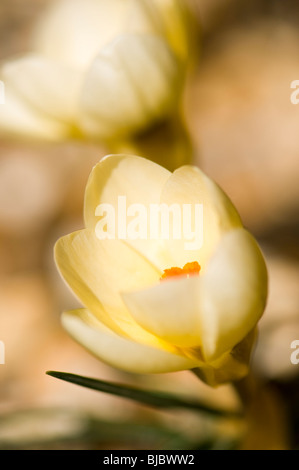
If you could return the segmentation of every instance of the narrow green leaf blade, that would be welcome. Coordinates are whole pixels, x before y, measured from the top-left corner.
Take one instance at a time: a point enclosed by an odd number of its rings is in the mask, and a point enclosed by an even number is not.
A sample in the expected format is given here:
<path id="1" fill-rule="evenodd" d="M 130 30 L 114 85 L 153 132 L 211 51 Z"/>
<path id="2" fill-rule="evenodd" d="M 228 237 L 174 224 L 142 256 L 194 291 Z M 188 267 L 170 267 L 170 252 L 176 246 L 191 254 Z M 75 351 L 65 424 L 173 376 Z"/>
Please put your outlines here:
<path id="1" fill-rule="evenodd" d="M 188 409 L 217 417 L 236 418 L 243 417 L 239 413 L 213 408 L 198 401 L 184 399 L 168 393 L 155 391 L 141 390 L 131 386 L 120 384 L 82 376 L 75 374 L 56 371 L 47 371 L 47 375 L 75 384 L 91 389 L 114 395 L 136 401 L 142 404 L 162 409 L 181 408 Z"/>

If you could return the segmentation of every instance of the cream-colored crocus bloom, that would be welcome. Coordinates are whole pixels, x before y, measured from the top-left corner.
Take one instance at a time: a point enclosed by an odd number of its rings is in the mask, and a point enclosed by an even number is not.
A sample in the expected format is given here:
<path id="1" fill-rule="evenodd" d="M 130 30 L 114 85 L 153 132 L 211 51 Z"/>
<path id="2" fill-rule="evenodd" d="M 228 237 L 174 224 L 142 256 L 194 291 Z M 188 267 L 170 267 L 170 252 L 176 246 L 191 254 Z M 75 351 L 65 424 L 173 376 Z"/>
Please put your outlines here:
<path id="1" fill-rule="evenodd" d="M 190 18 L 182 0 L 56 0 L 42 18 L 34 33 L 32 49 L 29 54 L 5 62 L 0 71 L 0 78 L 5 84 L 6 103 L 0 106 L 0 134 L 54 140 L 86 136 L 108 141 L 142 131 L 173 113 L 177 105 L 190 50 Z"/>
<path id="2" fill-rule="evenodd" d="M 64 327 L 80 343 L 101 360 L 114 367 L 135 373 L 160 373 L 195 368 L 203 380 L 212 385 L 239 379 L 247 374 L 250 353 L 255 335 L 256 325 L 264 310 L 267 293 L 267 273 L 264 259 L 254 238 L 243 228 L 239 215 L 229 199 L 217 185 L 195 166 L 183 166 L 172 173 L 151 161 L 135 156 L 114 155 L 103 158 L 94 168 L 86 186 L 84 215 L 86 228 L 59 239 L 55 247 L 55 259 L 60 273 L 86 308 L 63 313 L 62 320 Z M 117 227 L 125 214 L 120 213 L 119 196 L 126 196 L 126 208 L 142 207 L 148 209 L 154 204 L 176 205 L 203 204 L 203 244 L 199 247 L 186 247 L 186 239 L 177 237 L 150 237 L 150 220 L 147 226 L 148 237 L 120 236 Z M 99 207 L 115 207 L 116 236 L 107 228 L 107 238 L 99 236 L 98 225 L 101 220 Z"/>

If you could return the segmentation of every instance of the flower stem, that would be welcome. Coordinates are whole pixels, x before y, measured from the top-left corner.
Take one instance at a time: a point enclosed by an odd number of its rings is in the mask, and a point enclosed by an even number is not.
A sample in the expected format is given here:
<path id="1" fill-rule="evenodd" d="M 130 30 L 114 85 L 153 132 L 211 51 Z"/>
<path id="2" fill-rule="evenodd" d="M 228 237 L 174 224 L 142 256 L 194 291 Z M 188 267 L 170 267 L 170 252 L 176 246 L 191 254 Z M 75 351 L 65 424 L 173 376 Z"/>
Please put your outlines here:
<path id="1" fill-rule="evenodd" d="M 254 376 L 250 374 L 247 376 L 239 381 L 233 382 L 233 386 L 235 391 L 239 398 L 243 406 L 244 410 L 248 409 L 250 405 L 253 401 L 256 395 L 258 389 L 258 385 L 256 380 Z"/>

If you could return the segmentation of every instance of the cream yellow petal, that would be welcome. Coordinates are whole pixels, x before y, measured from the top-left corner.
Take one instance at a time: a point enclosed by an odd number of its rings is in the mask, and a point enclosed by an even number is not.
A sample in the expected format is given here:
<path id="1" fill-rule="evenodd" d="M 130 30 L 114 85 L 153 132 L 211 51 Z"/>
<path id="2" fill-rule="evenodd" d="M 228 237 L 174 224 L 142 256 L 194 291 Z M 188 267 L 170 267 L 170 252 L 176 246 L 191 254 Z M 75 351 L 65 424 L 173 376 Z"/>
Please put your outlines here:
<path id="1" fill-rule="evenodd" d="M 206 176 L 199 168 L 192 166 L 183 166 L 175 171 L 168 180 L 163 189 L 161 196 L 161 202 L 168 205 L 177 204 L 181 207 L 181 212 L 183 215 L 183 205 L 189 206 L 192 217 L 189 222 L 189 217 L 182 217 L 181 237 L 177 240 L 172 237 L 167 245 L 169 256 L 173 261 L 173 265 L 181 267 L 187 262 L 198 261 L 204 271 L 206 263 L 220 240 L 221 236 L 227 231 L 237 227 L 241 227 L 242 223 L 236 209 L 226 195 L 215 182 Z M 170 227 L 170 235 L 174 232 L 172 224 Z M 190 242 L 195 245 L 190 247 Z M 200 211 L 200 205 L 202 208 L 202 214 Z M 165 266 L 166 269 L 172 266 Z M 186 237 L 184 234 L 185 229 Z"/>
<path id="2" fill-rule="evenodd" d="M 165 280 L 151 287 L 142 290 L 122 293 L 124 301 L 134 318 L 145 330 L 178 347 L 198 349 L 203 356 L 204 360 L 208 362 L 214 361 L 224 354 L 228 352 L 246 336 L 254 327 L 263 313 L 267 294 L 267 274 L 265 264 L 261 253 L 253 237 L 243 229 L 236 229 L 224 235 L 207 265 L 204 273 L 194 277 Z"/>
<path id="3" fill-rule="evenodd" d="M 44 115 L 70 124 L 75 124 L 77 117 L 77 106 L 78 98 L 82 81 L 82 73 L 76 68 L 63 65 L 38 55 L 29 54 L 18 59 L 9 61 L 3 65 L 2 72 L 3 80 L 8 87 L 13 90 L 18 97 L 20 101 L 24 101 L 35 110 L 45 114 Z"/>
<path id="4" fill-rule="evenodd" d="M 10 87 L 8 82 L 5 86 L 5 103 L 0 105 L 0 136 L 19 137 L 29 139 L 37 139 L 53 141 L 59 141 L 65 139 L 69 134 L 70 130 L 69 126 L 45 115 L 33 107 L 20 96 Z"/>
<path id="5" fill-rule="evenodd" d="M 171 353 L 160 349 L 147 346 L 119 336 L 95 319 L 91 313 L 84 309 L 64 313 L 62 317 L 62 322 L 64 327 L 70 335 L 98 358 L 104 362 L 116 368 L 124 370 L 129 372 L 145 374 L 150 373 L 164 373 L 178 371 L 191 368 L 196 367 L 197 362 L 180 355 Z"/>
<path id="6" fill-rule="evenodd" d="M 200 278 L 195 276 L 188 278 L 180 278 L 169 280 L 165 280 L 147 289 L 131 292 L 124 292 L 122 295 L 125 303 L 136 321 L 146 330 L 168 342 L 180 347 L 201 347 L 200 310 L 201 287 Z"/>
<path id="7" fill-rule="evenodd" d="M 41 17 L 34 33 L 33 48 L 35 51 L 60 62 L 81 67 L 86 67 L 94 58 L 101 48 L 111 41 L 116 35 L 123 31 L 129 0 L 57 0 L 50 3 L 48 8 Z"/>
<path id="8" fill-rule="evenodd" d="M 210 260 L 202 277 L 201 304 L 201 314 L 200 318 L 202 335 L 202 341 L 204 357 L 208 361 L 216 360 L 225 352 L 230 350 L 244 338 L 255 326 L 264 311 L 267 295 L 267 271 L 262 254 L 254 238 L 244 229 L 238 229 L 229 232 L 223 236 L 215 252 Z"/>
<path id="9" fill-rule="evenodd" d="M 126 219 L 123 225 L 127 227 L 132 219 L 132 217 L 125 217 L 126 211 L 132 204 L 139 204 L 143 205 L 149 215 L 149 208 L 151 204 L 159 204 L 160 197 L 162 189 L 171 174 L 168 170 L 146 159 L 140 157 L 128 155 L 112 155 L 104 158 L 96 165 L 92 171 L 87 184 L 85 193 L 84 212 L 85 224 L 89 229 L 94 230 L 101 217 L 95 215 L 97 207 L 101 204 L 111 204 L 115 209 L 116 219 L 115 232 L 118 237 L 119 232 L 118 213 L 122 213 L 122 219 Z M 128 244 L 137 250 L 160 270 L 163 272 L 164 267 L 171 261 L 164 256 L 168 253 L 165 248 L 168 242 L 167 240 L 156 240 L 150 238 L 150 220 L 148 216 L 148 223 L 146 229 L 147 234 L 146 239 L 139 239 L 133 240 L 126 236 L 124 238 Z M 126 204 L 126 209 L 118 204 L 119 196 L 125 196 Z"/>
<path id="10" fill-rule="evenodd" d="M 248 374 L 249 370 L 249 365 L 252 348 L 256 340 L 257 334 L 257 329 L 254 329 L 238 344 L 230 352 L 225 354 L 214 363 L 202 365 L 194 370 L 197 376 L 206 383 L 211 386 L 216 387 L 222 384 L 240 380 Z"/>
<path id="11" fill-rule="evenodd" d="M 110 139 L 127 136 L 128 134 L 140 132 L 155 122 L 163 119 L 172 111 L 177 104 L 179 89 L 181 85 L 181 71 L 177 60 L 165 41 L 161 37 L 142 34 L 125 34 L 118 37 L 101 51 L 88 70 L 82 92 L 80 114 L 82 130 L 88 135 L 100 139 Z"/>
<path id="12" fill-rule="evenodd" d="M 132 155 L 123 155 L 119 154 L 106 156 L 94 167 L 89 177 L 86 187 L 84 205 L 84 218 L 86 227 L 90 229 L 94 229 L 99 218 L 95 216 L 97 206 L 102 203 L 107 203 L 112 205 L 117 209 L 119 196 L 126 196 L 127 206 L 136 203 L 144 204 L 147 208 L 152 203 L 158 203 L 163 186 L 172 173 L 147 159 Z"/>
<path id="13" fill-rule="evenodd" d="M 97 275 L 100 268 L 100 259 L 98 259 L 97 254 L 92 251 L 93 247 L 89 240 L 89 234 L 86 230 L 76 232 L 61 238 L 57 241 L 54 250 L 55 261 L 58 269 L 65 281 L 80 300 L 85 305 L 107 326 L 117 331 L 121 331 L 121 329 L 111 316 L 106 313 L 101 301 L 97 295 L 97 291 L 101 286 L 97 279 Z"/>
<path id="14" fill-rule="evenodd" d="M 120 292 L 144 287 L 158 281 L 159 274 L 155 268 L 144 258 L 123 242 L 116 240 L 98 240 L 92 230 L 82 230 L 63 237 L 55 245 L 55 258 L 57 266 L 65 280 L 86 307 L 106 325 L 110 328 L 128 335 L 133 338 L 138 338 L 140 342 L 153 343 L 153 338 L 139 327 L 131 316 L 121 299 Z"/>

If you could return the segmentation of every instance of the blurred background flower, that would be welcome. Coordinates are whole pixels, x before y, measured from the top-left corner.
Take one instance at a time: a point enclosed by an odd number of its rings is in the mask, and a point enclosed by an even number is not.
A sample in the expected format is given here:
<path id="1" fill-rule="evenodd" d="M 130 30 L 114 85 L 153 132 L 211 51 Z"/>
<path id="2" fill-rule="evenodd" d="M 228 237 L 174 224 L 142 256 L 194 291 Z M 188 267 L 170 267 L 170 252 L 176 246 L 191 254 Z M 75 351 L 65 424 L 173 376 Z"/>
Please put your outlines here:
<path id="1" fill-rule="evenodd" d="M 7 60 L 2 64 L 0 76 L 5 85 L 5 102 L 0 109 L 0 135 L 59 141 L 81 138 L 105 142 L 110 147 L 133 144 L 132 138 L 148 132 L 157 134 L 159 126 L 175 128 L 167 142 L 175 148 L 173 141 L 178 141 L 178 150 L 169 162 L 174 168 L 179 157 L 182 164 L 190 155 L 190 146 L 181 115 L 181 96 L 188 70 L 195 59 L 196 30 L 194 17 L 186 5 L 179 0 L 55 0 L 37 23 L 32 35 L 31 48 L 28 53 Z M 155 154 L 160 153 L 159 142 L 156 138 Z"/>
<path id="2" fill-rule="evenodd" d="M 0 365 L 0 448 L 117 448 L 166 448 L 172 445 L 184 448 L 200 446 L 205 436 L 218 437 L 218 446 L 223 447 L 234 440 L 240 429 L 232 425 L 216 425 L 188 412 L 154 412 L 147 408 L 61 382 L 45 375 L 45 371 L 52 368 L 158 389 L 182 391 L 190 396 L 202 397 L 219 406 L 236 409 L 240 403 L 228 385 L 212 391 L 187 372 L 168 374 L 162 377 L 130 376 L 101 364 L 75 344 L 61 328 L 59 318 L 61 310 L 74 308 L 73 298 L 61 282 L 53 263 L 53 245 L 59 237 L 83 227 L 82 212 L 84 190 L 91 168 L 108 151 L 102 143 L 70 141 L 57 143 L 22 141 L 2 136 L 0 144 L 0 338 L 6 346 L 6 365 Z M 299 274 L 298 227 L 299 194 L 298 190 L 299 162 L 298 120 L 299 107 L 290 102 L 291 82 L 299 78 L 298 3 L 293 0 L 243 0 L 189 0 L 195 12 L 200 12 L 202 34 L 201 53 L 193 80 L 184 88 L 184 112 L 194 147 L 194 161 L 226 191 L 239 211 L 245 226 L 253 232 L 262 246 L 269 270 L 270 288 L 268 306 L 260 324 L 259 339 L 251 367 L 260 380 L 257 397 L 251 407 L 251 422 L 243 430 L 241 448 L 299 448 L 299 367 L 290 363 L 291 341 L 298 339 L 299 317 L 298 278 Z M 25 9 L 23 0 L 0 0 L 0 55 L 3 62 L 32 51 L 32 32 L 37 20 L 51 4 L 51 0 L 27 0 Z M 162 139 L 175 131 L 164 125 L 159 130 Z M 95 432 L 95 418 L 102 421 L 104 433 Z M 128 418 L 133 422 L 124 434 L 122 425 Z M 148 145 L 141 154 L 153 153 Z M 139 423 L 147 423 L 146 429 Z"/>

